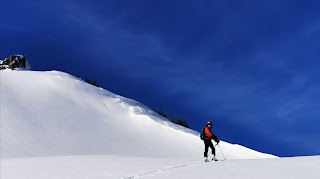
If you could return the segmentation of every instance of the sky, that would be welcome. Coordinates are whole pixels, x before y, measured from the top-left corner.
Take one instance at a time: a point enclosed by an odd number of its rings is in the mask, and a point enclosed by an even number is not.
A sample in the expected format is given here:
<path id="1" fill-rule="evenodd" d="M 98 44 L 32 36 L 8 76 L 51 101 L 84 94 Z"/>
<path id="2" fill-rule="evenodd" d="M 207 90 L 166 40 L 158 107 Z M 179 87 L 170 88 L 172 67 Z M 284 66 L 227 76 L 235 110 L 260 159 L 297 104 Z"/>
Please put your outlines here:
<path id="1" fill-rule="evenodd" d="M 138 101 L 155 110 L 163 111 L 170 117 L 180 117 L 186 120 L 192 129 L 199 131 L 204 127 L 207 121 L 213 121 L 213 132 L 222 140 L 243 145 L 252 149 L 281 156 L 320 155 L 319 109 L 320 89 L 319 68 L 320 46 L 320 1 L 257 1 L 253 0 L 239 1 L 204 0 L 200 2 L 188 0 L 182 1 L 117 1 L 49 0 L 45 1 L 35 0 L 1 0 L 0 5 L 0 60 L 14 54 L 22 54 L 27 56 L 33 70 L 57 70 L 66 72 L 81 78 L 95 80 L 102 87 L 112 92 Z"/>

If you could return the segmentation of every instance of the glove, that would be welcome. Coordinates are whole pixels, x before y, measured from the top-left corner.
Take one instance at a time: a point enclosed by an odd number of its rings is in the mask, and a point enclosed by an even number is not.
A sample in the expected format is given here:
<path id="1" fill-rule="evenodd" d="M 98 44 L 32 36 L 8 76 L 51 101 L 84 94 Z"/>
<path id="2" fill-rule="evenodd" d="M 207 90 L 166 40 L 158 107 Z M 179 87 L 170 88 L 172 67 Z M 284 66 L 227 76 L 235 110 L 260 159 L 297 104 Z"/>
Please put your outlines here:
<path id="1" fill-rule="evenodd" d="M 219 144 L 220 140 L 218 139 L 217 138 L 216 143 Z"/>

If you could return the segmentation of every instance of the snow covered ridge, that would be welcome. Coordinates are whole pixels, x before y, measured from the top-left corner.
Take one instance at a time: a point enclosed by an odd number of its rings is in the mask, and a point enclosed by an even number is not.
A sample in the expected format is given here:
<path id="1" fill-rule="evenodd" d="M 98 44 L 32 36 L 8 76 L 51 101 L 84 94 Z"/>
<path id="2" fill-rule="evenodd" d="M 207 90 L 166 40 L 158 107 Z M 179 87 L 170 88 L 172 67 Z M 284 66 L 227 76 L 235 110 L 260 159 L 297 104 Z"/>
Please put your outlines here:
<path id="1" fill-rule="evenodd" d="M 0 71 L 1 93 L 0 100 L 1 120 L 1 159 L 64 156 L 87 156 L 91 155 L 145 157 L 152 158 L 184 158 L 197 161 L 202 160 L 204 147 L 198 132 L 174 124 L 158 115 L 152 110 L 138 102 L 115 94 L 103 89 L 88 84 L 77 78 L 65 73 L 56 71 L 41 72 L 37 71 L 6 71 Z M 235 145 L 221 141 L 220 146 L 227 159 L 245 159 L 278 158 L 275 156 L 258 152 L 239 145 Z M 217 148 L 217 158 L 222 159 L 221 151 Z"/>

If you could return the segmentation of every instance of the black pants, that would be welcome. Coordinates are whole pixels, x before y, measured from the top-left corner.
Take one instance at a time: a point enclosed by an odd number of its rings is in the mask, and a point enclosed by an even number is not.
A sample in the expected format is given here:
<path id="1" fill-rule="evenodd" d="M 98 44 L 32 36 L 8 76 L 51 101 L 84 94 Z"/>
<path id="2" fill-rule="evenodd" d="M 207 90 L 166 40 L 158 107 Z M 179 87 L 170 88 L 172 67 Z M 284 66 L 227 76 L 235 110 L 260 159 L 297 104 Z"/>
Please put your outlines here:
<path id="1" fill-rule="evenodd" d="M 215 149 L 211 140 L 204 140 L 205 147 L 204 156 L 205 157 L 207 157 L 209 147 L 210 147 L 212 151 L 212 155 L 215 156 Z"/>

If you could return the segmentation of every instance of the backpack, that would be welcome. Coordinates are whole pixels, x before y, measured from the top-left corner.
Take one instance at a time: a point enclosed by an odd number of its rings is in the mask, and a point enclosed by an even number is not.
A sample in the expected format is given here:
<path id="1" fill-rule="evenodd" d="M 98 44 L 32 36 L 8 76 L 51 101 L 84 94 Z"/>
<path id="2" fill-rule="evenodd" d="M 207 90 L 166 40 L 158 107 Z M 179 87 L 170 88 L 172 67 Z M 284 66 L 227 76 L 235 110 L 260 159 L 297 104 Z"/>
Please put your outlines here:
<path id="1" fill-rule="evenodd" d="M 203 127 L 202 132 L 200 135 L 200 139 L 203 140 L 207 139 L 206 138 L 206 136 L 204 132 L 205 127 L 204 129 Z"/>

